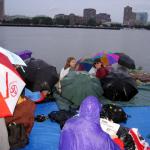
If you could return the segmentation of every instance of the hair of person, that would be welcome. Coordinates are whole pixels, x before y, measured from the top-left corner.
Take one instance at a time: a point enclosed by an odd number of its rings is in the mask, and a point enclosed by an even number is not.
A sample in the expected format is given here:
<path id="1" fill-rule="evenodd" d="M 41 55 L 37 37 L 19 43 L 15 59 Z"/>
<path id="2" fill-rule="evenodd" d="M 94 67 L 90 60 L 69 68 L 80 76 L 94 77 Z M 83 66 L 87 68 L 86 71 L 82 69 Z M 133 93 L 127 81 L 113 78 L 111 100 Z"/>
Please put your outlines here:
<path id="1" fill-rule="evenodd" d="M 93 66 L 94 68 L 96 64 L 101 63 L 101 62 L 100 58 L 98 58 L 94 60 Z"/>
<path id="2" fill-rule="evenodd" d="M 68 57 L 65 65 L 64 69 L 66 69 L 70 67 L 70 63 L 73 59 L 74 60 L 76 59 L 73 57 Z"/>

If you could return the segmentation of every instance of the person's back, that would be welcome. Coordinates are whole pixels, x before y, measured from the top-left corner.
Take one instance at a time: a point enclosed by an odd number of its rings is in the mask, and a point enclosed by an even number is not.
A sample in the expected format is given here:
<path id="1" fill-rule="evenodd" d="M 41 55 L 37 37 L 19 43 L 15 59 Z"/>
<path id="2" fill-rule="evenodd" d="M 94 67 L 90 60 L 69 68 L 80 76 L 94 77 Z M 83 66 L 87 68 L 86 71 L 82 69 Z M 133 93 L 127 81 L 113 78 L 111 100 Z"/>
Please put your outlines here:
<path id="1" fill-rule="evenodd" d="M 76 116 L 68 120 L 65 125 L 61 133 L 60 141 L 59 150 L 119 150 L 118 146 L 111 140 L 110 136 L 101 129 L 99 118 L 100 108 L 101 107 L 98 102 L 97 98 L 93 97 L 94 96 L 89 96 L 83 101 L 80 107 L 80 109 L 79 116 Z"/>

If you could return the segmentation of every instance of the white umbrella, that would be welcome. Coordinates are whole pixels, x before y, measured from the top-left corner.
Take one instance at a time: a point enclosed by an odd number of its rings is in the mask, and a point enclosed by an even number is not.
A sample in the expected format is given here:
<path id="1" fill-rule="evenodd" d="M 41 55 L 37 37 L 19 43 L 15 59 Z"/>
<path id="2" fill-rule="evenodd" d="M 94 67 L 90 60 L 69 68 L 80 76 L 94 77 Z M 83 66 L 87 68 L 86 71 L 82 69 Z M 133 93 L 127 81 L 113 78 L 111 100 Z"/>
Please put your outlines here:
<path id="1" fill-rule="evenodd" d="M 7 57 L 1 53 L 0 54 L 0 117 L 12 116 L 17 102 L 20 95 L 25 85 L 24 81 L 22 80 L 20 76 L 11 63 Z"/>
<path id="2" fill-rule="evenodd" d="M 15 53 L 11 52 L 10 51 L 5 49 L 1 47 L 0 48 L 0 53 L 1 53 L 8 57 L 8 58 L 12 64 L 17 65 L 26 66 L 25 62 L 17 55 Z"/>

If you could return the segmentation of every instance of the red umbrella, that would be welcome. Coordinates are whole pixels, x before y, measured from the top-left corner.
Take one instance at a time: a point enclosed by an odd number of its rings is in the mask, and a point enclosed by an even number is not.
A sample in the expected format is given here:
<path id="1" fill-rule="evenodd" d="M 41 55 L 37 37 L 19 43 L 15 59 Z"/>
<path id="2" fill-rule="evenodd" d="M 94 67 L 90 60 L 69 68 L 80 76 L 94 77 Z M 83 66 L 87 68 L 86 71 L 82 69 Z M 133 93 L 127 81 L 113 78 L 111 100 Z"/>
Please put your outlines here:
<path id="1" fill-rule="evenodd" d="M 0 117 L 12 116 L 17 102 L 20 95 L 25 85 L 24 81 L 21 78 L 18 73 L 13 66 L 7 57 L 1 53 L 0 54 L 0 80 L 1 78 L 0 83 Z"/>

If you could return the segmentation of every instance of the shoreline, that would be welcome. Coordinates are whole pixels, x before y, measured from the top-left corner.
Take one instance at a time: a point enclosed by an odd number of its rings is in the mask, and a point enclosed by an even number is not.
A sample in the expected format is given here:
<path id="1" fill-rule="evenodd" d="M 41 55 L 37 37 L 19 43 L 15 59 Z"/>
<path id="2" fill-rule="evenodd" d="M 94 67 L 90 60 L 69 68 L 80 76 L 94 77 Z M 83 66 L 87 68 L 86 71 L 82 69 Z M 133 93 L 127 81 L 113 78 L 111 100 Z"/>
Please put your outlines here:
<path id="1" fill-rule="evenodd" d="M 119 30 L 124 28 L 122 27 L 102 27 L 88 26 L 76 26 L 78 25 L 74 26 L 68 25 L 69 26 L 61 25 L 35 25 L 21 24 L 23 25 L 19 24 L 0 24 L 0 26 L 15 27 L 40 27 L 55 28 L 74 28 L 89 29 L 99 29 L 114 30 Z"/>
<path id="2" fill-rule="evenodd" d="M 142 27 L 122 27 L 124 26 L 120 27 L 106 27 L 92 26 L 76 25 L 39 25 L 23 24 L 1 24 L 0 22 L 0 26 L 13 27 L 39 27 L 54 28 L 70 28 L 85 29 L 96 29 L 111 30 L 117 30 L 126 29 L 130 30 L 134 29 L 139 30 L 150 30 L 150 28 Z"/>

